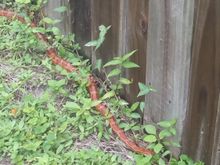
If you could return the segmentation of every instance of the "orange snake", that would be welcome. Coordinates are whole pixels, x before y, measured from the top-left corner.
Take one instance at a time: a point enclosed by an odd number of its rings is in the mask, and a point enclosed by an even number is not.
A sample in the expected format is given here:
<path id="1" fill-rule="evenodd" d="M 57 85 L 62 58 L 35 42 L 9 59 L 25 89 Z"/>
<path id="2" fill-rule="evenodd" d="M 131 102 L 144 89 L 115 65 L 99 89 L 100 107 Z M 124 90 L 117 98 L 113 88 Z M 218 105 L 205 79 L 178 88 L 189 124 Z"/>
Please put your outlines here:
<path id="1" fill-rule="evenodd" d="M 124 142 L 129 149 L 137 153 L 147 155 L 153 155 L 154 153 L 152 150 L 141 147 L 127 137 L 123 130 L 120 128 L 116 122 L 115 118 L 112 114 L 108 112 L 107 111 L 107 106 L 103 103 L 101 103 L 96 106 L 96 110 L 100 112 L 102 116 L 106 116 L 107 114 L 111 117 L 109 118 L 108 118 L 110 126 L 115 134 L 120 138 L 120 140 Z M 58 56 L 57 52 L 54 48 L 50 48 L 47 50 L 47 54 L 54 64 L 61 66 L 61 67 L 69 72 L 73 72 L 77 70 L 77 68 L 75 67 L 67 61 Z M 98 90 L 95 79 L 91 74 L 88 79 L 88 91 L 92 100 L 98 100 L 99 98 Z M 26 23 L 25 19 L 17 14 L 11 11 L 4 10 L 0 10 L 0 15 L 9 19 L 16 19 L 23 23 Z M 40 33 L 36 33 L 37 38 L 47 43 L 48 41 L 47 37 L 44 35 Z M 33 22 L 29 25 L 33 28 L 37 26 Z"/>

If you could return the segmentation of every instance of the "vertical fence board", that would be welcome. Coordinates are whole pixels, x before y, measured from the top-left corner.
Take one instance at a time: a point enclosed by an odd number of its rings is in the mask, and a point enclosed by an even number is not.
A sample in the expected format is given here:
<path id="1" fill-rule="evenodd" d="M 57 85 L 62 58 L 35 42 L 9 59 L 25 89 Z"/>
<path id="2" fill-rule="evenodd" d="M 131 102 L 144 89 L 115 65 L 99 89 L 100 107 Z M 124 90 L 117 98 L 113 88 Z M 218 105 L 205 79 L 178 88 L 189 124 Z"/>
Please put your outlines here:
<path id="1" fill-rule="evenodd" d="M 86 54 L 91 59 L 94 65 L 97 59 L 102 59 L 104 63 L 116 56 L 122 55 L 132 50 L 137 49 L 137 53 L 131 59 L 142 67 L 132 70 L 124 70 L 123 75 L 129 78 L 133 78 L 134 84 L 126 89 L 124 94 L 128 100 L 136 100 L 136 96 L 138 92 L 137 82 L 141 82 L 149 84 L 156 88 L 157 92 L 153 93 L 146 97 L 147 106 L 144 115 L 145 122 L 158 121 L 164 119 L 178 118 L 177 128 L 178 139 L 182 138 L 183 146 L 183 151 L 188 153 L 195 159 L 203 159 L 209 165 L 212 157 L 212 164 L 218 165 L 219 161 L 219 140 L 220 136 L 219 131 L 219 111 L 217 108 L 220 84 L 220 42 L 220 0 L 144 0 L 140 1 L 128 0 L 50 0 L 45 11 L 48 16 L 54 18 L 63 20 L 64 21 L 57 25 L 65 34 L 72 31 L 76 34 L 76 38 L 82 47 L 82 53 Z M 92 48 L 87 48 L 83 46 L 87 41 L 97 39 L 99 32 L 97 27 L 102 24 L 112 26 L 106 36 L 106 39 L 100 49 L 96 51 Z M 54 8 L 70 4 L 69 11 L 63 13 L 58 13 L 53 11 Z"/>
<path id="2" fill-rule="evenodd" d="M 123 36 L 121 36 L 120 45 L 119 49 L 123 50 L 123 55 L 125 53 L 136 49 L 137 51 L 134 56 L 132 56 L 131 60 L 138 64 L 141 67 L 139 68 L 128 70 L 126 70 L 125 75 L 126 76 L 133 80 L 133 84 L 129 87 L 127 89 L 126 94 L 131 94 L 126 97 L 129 100 L 133 100 L 133 101 L 137 99 L 137 95 L 139 91 L 138 86 L 138 82 L 146 83 L 145 82 L 146 65 L 147 47 L 147 40 L 148 18 L 148 0 L 137 1 L 129 0 L 128 1 L 124 1 L 123 7 L 124 11 L 124 15 L 121 19 L 122 24 L 121 25 L 121 31 L 123 31 Z"/>
<path id="3" fill-rule="evenodd" d="M 91 59 L 92 57 L 92 49 L 88 47 L 84 47 L 85 44 L 91 40 L 91 22 L 92 24 L 91 17 L 91 1 L 89 0 L 72 0 L 68 3 L 70 3 L 71 13 L 71 28 L 73 33 L 77 35 L 75 37 L 77 42 L 81 45 L 82 49 L 80 52 L 81 54 L 85 55 Z"/>
<path id="4" fill-rule="evenodd" d="M 178 0 L 174 1 L 170 0 L 165 1 L 161 0 L 150 0 L 149 7 L 149 19 L 148 42 L 147 62 L 146 79 L 147 83 L 152 85 L 157 91 L 157 92 L 151 94 L 146 98 L 148 105 L 147 105 L 144 117 L 146 122 L 152 121 L 157 122 L 163 119 L 169 119 L 176 118 L 178 119 L 177 128 L 178 137 L 180 138 L 187 108 L 189 87 L 190 55 L 192 27 L 194 8 L 194 0 L 186 1 Z"/>
<path id="5" fill-rule="evenodd" d="M 215 127 L 214 136 L 214 140 L 212 150 L 211 164 L 214 165 L 219 165 L 220 159 L 220 137 L 219 139 L 220 135 L 220 131 L 219 127 L 220 123 L 220 96 L 219 94 L 218 106 L 216 118 Z"/>
<path id="6" fill-rule="evenodd" d="M 93 0 L 91 1 L 92 13 L 92 19 L 91 26 L 92 34 L 92 39 L 97 39 L 99 32 L 98 27 L 103 24 L 103 25 L 107 26 L 111 25 L 111 29 L 107 32 L 106 38 L 103 44 L 97 52 L 93 51 L 93 58 L 92 56 L 93 63 L 95 63 L 97 58 L 98 59 L 102 59 L 104 63 L 111 59 L 112 57 L 117 56 L 118 53 L 119 31 L 118 31 L 120 15 L 119 13 L 120 3 L 116 0 L 110 0 L 112 1 L 106 0 Z"/>
<path id="7" fill-rule="evenodd" d="M 183 141 L 183 147 L 184 151 L 191 155 L 194 159 L 203 160 L 206 164 L 210 164 L 211 161 L 212 149 L 216 143 L 214 141 L 214 135 L 215 129 L 220 129 L 218 124 L 216 126 L 216 116 L 220 114 L 217 113 L 217 107 L 220 88 L 220 51 L 219 47 L 220 43 L 220 28 L 219 24 L 220 12 L 219 0 L 201 0 L 197 2 L 197 6 L 195 14 L 193 42 L 192 47 L 192 69 L 191 78 L 192 76 L 191 84 L 190 105 L 188 113 L 186 122 L 186 126 Z"/>
<path id="8" fill-rule="evenodd" d="M 71 11 L 69 7 L 69 0 L 49 0 L 46 6 L 44 11 L 45 13 L 48 17 L 61 20 L 61 22 L 55 25 L 62 31 L 63 34 L 69 34 L 67 33 L 71 32 Z M 65 6 L 69 9 L 66 12 L 62 13 L 60 13 L 53 10 L 56 8 L 61 6 Z"/>

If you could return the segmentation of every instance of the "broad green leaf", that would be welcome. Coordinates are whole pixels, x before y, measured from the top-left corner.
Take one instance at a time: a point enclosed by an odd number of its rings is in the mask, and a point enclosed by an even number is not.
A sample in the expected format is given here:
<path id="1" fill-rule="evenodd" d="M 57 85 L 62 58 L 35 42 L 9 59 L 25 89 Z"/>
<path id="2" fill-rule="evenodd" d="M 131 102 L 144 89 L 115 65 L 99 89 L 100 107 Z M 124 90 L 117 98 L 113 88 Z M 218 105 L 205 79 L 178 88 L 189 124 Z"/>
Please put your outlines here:
<path id="1" fill-rule="evenodd" d="M 158 141 L 157 140 L 155 136 L 153 135 L 147 135 L 144 137 L 144 141 L 151 143 Z"/>
<path id="2" fill-rule="evenodd" d="M 66 122 L 62 123 L 60 127 L 58 129 L 61 133 L 65 131 L 68 125 L 68 124 L 67 120 Z"/>
<path id="3" fill-rule="evenodd" d="M 120 78 L 120 80 L 119 81 L 123 84 L 128 85 L 132 83 L 129 79 L 124 78 Z"/>
<path id="4" fill-rule="evenodd" d="M 15 0 L 15 2 L 25 4 L 31 3 L 31 0 Z"/>
<path id="5" fill-rule="evenodd" d="M 60 13 L 67 11 L 67 7 L 65 6 L 61 6 L 56 8 L 53 10 Z"/>
<path id="6" fill-rule="evenodd" d="M 96 62 L 95 69 L 98 69 L 98 71 L 101 71 L 102 63 L 102 59 L 97 59 Z"/>
<path id="7" fill-rule="evenodd" d="M 93 101 L 92 102 L 91 107 L 95 107 L 96 106 L 102 102 L 101 100 L 95 100 Z"/>
<path id="8" fill-rule="evenodd" d="M 171 135 L 176 135 L 176 129 L 174 128 L 170 128 L 169 131 L 173 134 Z"/>
<path id="9" fill-rule="evenodd" d="M 96 46 L 97 45 L 97 41 L 96 40 L 92 40 L 94 41 L 91 41 L 85 44 L 86 47 Z"/>
<path id="10" fill-rule="evenodd" d="M 70 101 L 66 102 L 67 103 L 63 106 L 66 108 L 70 110 L 76 109 L 80 109 L 81 108 L 78 104 L 74 102 L 68 102 Z"/>
<path id="11" fill-rule="evenodd" d="M 165 157 L 171 153 L 168 149 L 167 151 L 165 151 L 162 155 L 162 157 Z"/>
<path id="12" fill-rule="evenodd" d="M 158 163 L 160 164 L 158 165 L 166 165 L 166 162 L 161 158 L 160 158 Z"/>
<path id="13" fill-rule="evenodd" d="M 131 115 L 130 113 L 130 117 L 136 119 L 142 118 L 141 117 L 139 113 L 132 113 Z"/>
<path id="14" fill-rule="evenodd" d="M 128 59 L 130 58 L 128 57 L 130 57 L 138 50 L 134 50 L 122 56 L 122 60 L 125 61 Z"/>
<path id="15" fill-rule="evenodd" d="M 60 35 L 61 33 L 60 29 L 56 27 L 52 27 L 52 29 L 51 29 L 55 36 L 56 35 Z"/>
<path id="16" fill-rule="evenodd" d="M 112 26 L 105 27 L 104 25 L 100 25 L 99 27 L 99 31 L 100 31 L 99 37 L 97 41 L 97 44 L 95 49 L 97 50 L 101 45 L 104 41 L 105 40 L 105 36 L 107 32 L 111 27 Z"/>
<path id="17" fill-rule="evenodd" d="M 159 134 L 159 138 L 162 139 L 166 137 L 169 137 L 173 135 L 168 131 L 170 130 L 162 130 Z"/>
<path id="18" fill-rule="evenodd" d="M 117 69 L 113 69 L 107 76 L 108 78 L 119 75 L 121 72 L 121 70 L 116 68 Z"/>
<path id="19" fill-rule="evenodd" d="M 25 143 L 22 147 L 22 148 L 30 151 L 36 151 L 39 147 L 41 145 L 42 141 L 34 141 L 36 142 L 31 141 L 27 143 Z"/>
<path id="20" fill-rule="evenodd" d="M 174 126 L 176 123 L 176 119 L 172 119 L 174 120 L 170 120 L 162 121 L 158 123 L 157 124 L 162 127 L 164 128 L 168 128 Z"/>
<path id="21" fill-rule="evenodd" d="M 135 102 L 137 103 L 132 104 L 131 108 L 128 110 L 131 112 L 135 111 L 138 107 L 139 106 L 139 102 Z"/>
<path id="22" fill-rule="evenodd" d="M 54 19 L 52 19 L 48 17 L 44 17 L 41 21 L 42 21 L 48 24 L 55 24 L 60 22 L 60 20 Z"/>
<path id="23" fill-rule="evenodd" d="M 101 99 L 102 100 L 104 100 L 112 97 L 115 96 L 115 92 L 114 91 L 110 91 L 106 93 Z"/>
<path id="24" fill-rule="evenodd" d="M 136 154 L 134 156 L 136 165 L 151 165 L 147 163 L 150 163 L 151 159 L 152 159 L 152 155 L 146 155 L 144 156 Z"/>
<path id="25" fill-rule="evenodd" d="M 89 42 L 86 44 L 84 45 L 88 47 L 95 46 L 95 50 L 97 50 L 101 45 L 104 41 L 105 40 L 105 36 L 107 32 L 110 28 L 112 26 L 105 27 L 104 25 L 100 25 L 99 28 L 100 33 L 99 34 L 99 38 L 97 40 L 93 40 Z"/>
<path id="26" fill-rule="evenodd" d="M 40 33 L 44 34 L 46 31 L 46 29 L 41 27 L 36 27 L 32 28 L 33 33 Z"/>
<path id="27" fill-rule="evenodd" d="M 140 109 L 143 113 L 145 106 L 145 102 L 141 102 L 140 105 Z"/>
<path id="28" fill-rule="evenodd" d="M 156 135 L 156 127 L 152 125 L 145 125 L 144 128 L 148 134 Z"/>
<path id="29" fill-rule="evenodd" d="M 66 83 L 65 79 L 60 79 L 62 80 L 48 80 L 48 83 L 49 87 L 50 87 L 57 90 L 58 89 L 66 84 Z"/>
<path id="30" fill-rule="evenodd" d="M 181 161 L 180 162 L 179 160 L 178 165 L 187 165 L 185 162 Z"/>
<path id="31" fill-rule="evenodd" d="M 103 66 L 105 67 L 112 66 L 121 64 L 121 61 L 117 59 L 113 60 L 112 60 L 108 62 Z"/>
<path id="32" fill-rule="evenodd" d="M 136 68 L 140 66 L 135 63 L 130 61 L 126 61 L 122 63 L 122 66 L 125 68 L 129 68 L 127 69 L 132 68 Z"/>
<path id="33" fill-rule="evenodd" d="M 156 91 L 152 88 L 151 87 L 139 82 L 138 84 L 140 91 L 137 97 L 147 95 L 149 92 L 154 91 Z"/>
<path id="34" fill-rule="evenodd" d="M 177 142 L 171 142 L 171 145 L 175 147 L 181 147 L 181 145 Z"/>
<path id="35" fill-rule="evenodd" d="M 154 147 L 154 151 L 155 153 L 159 153 L 163 148 L 163 145 L 160 143 L 156 144 Z"/>
<path id="36" fill-rule="evenodd" d="M 65 146 L 62 144 L 60 145 L 59 146 L 56 151 L 56 154 L 58 154 L 63 150 Z"/>

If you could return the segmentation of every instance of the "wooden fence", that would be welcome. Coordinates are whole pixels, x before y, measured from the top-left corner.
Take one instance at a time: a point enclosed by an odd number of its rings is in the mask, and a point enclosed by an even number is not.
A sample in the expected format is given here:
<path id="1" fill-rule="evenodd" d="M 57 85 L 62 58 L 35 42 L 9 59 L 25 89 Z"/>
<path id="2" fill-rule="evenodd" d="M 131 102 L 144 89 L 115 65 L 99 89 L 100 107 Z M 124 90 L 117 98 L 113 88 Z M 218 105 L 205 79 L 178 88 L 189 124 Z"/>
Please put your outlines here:
<path id="1" fill-rule="evenodd" d="M 145 122 L 157 122 L 162 119 L 166 119 L 177 118 L 178 139 L 183 143 L 182 151 L 187 153 L 195 159 L 199 159 L 205 161 L 207 165 L 219 165 L 220 159 L 220 103 L 219 99 L 220 85 L 220 0 L 112 0 L 49 0 L 46 11 L 49 16 L 63 19 L 62 23 L 58 25 L 64 33 L 75 32 L 77 41 L 82 45 L 83 50 L 82 52 L 86 55 L 95 63 L 96 59 L 100 58 L 105 62 L 115 56 L 121 55 L 132 50 L 137 49 L 138 53 L 131 59 L 142 67 L 131 71 L 124 71 L 124 75 L 134 80 L 134 84 L 125 91 L 128 100 L 137 100 L 136 96 L 138 92 L 137 82 L 141 82 L 152 85 L 157 91 L 146 98 L 147 104 L 144 115 Z M 83 47 L 85 43 L 98 37 L 98 26 L 102 24 L 112 26 L 106 37 L 105 41 L 101 48 L 96 52 L 90 48 Z M 55 14 L 52 9 L 61 5 L 67 5 L 69 9 L 65 14 Z"/>

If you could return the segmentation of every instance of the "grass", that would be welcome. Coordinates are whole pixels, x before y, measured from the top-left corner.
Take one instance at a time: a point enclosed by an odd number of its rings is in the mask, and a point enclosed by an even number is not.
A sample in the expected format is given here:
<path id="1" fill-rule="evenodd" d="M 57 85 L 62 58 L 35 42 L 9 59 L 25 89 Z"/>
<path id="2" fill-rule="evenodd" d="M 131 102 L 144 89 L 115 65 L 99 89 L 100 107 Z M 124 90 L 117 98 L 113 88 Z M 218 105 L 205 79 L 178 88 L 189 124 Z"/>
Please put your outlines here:
<path id="1" fill-rule="evenodd" d="M 100 70 L 106 67 L 115 67 L 109 74 L 105 73 L 106 79 L 104 82 L 98 79 L 100 88 L 99 92 L 101 99 L 97 101 L 92 101 L 87 90 L 87 79 L 92 70 L 89 60 L 82 57 L 78 54 L 79 46 L 74 40 L 74 35 L 63 36 L 57 27 L 44 28 L 45 23 L 54 24 L 54 20 L 46 17 L 40 21 L 42 27 L 32 28 L 15 20 L 9 22 L 7 19 L 0 17 L 0 116 L 0 164 L 14 164 L 21 165 L 25 164 L 42 165 L 75 164 L 79 165 L 90 164 L 116 165 L 121 164 L 126 165 L 135 164 L 140 165 L 144 164 L 148 165 L 155 164 L 163 165 L 167 164 L 176 165 L 188 165 L 186 164 L 202 165 L 201 162 L 193 162 L 187 155 L 181 155 L 177 160 L 169 149 L 171 147 L 180 147 L 179 144 L 169 140 L 170 137 L 176 135 L 176 130 L 174 127 L 177 120 L 164 121 L 154 124 L 140 125 L 141 115 L 145 106 L 145 102 L 136 102 L 131 105 L 117 95 L 124 86 L 133 83 L 128 79 L 122 76 L 120 68 L 128 69 L 140 67 L 128 59 L 136 52 L 134 51 L 130 52 L 122 56 L 116 57 L 102 66 L 101 62 L 96 65 L 96 69 Z M 94 108 L 100 101 L 104 101 L 122 129 L 136 142 L 151 149 L 156 153 L 152 156 L 147 156 L 139 155 L 127 150 L 124 144 L 116 138 L 109 127 L 107 117 L 102 117 Z M 45 54 L 45 51 L 51 46 L 55 47 L 61 57 L 65 58 L 78 68 L 78 72 L 68 73 L 60 67 L 52 64 Z M 26 10 L 34 16 L 32 9 L 39 8 L 32 1 L 26 0 L 17 0 L 22 4 L 16 3 L 14 8 L 20 11 Z M 102 25 L 99 27 L 100 33 L 99 38 L 86 44 L 88 46 L 100 47 L 105 38 L 106 33 L 110 27 L 106 27 Z M 138 96 L 143 96 L 156 90 L 140 82 L 139 87 L 140 91 Z M 49 44 L 47 45 L 37 39 L 34 33 L 40 32 L 49 36 Z M 119 83 L 115 84 L 111 82 L 111 77 L 119 77 Z M 3 7 L 11 4 L 11 0 L 4 0 Z M 38 0 L 39 4 L 43 1 Z M 26 15 L 24 11 L 22 15 Z"/>
<path id="2" fill-rule="evenodd" d="M 53 66 L 45 54 L 45 46 L 35 38 L 35 36 L 29 27 L 17 21 L 8 22 L 8 21 L 0 17 L 0 38 L 1 42 L 0 47 L 0 121 L 1 126 L 0 131 L 0 152 L 1 158 L 10 158 L 12 164 L 101 164 L 106 164 L 107 161 L 110 164 L 121 164 L 128 160 L 127 151 L 122 144 L 117 144 L 117 154 L 111 154 L 115 152 L 113 148 L 106 149 L 108 145 L 113 143 L 110 133 L 102 133 L 109 132 L 105 126 L 105 120 L 95 111 L 92 100 L 90 99 L 86 89 L 86 81 L 77 80 L 76 75 L 68 73 L 59 67 Z M 82 75 L 86 76 L 90 67 L 86 65 L 88 60 L 84 61 L 75 54 L 69 52 L 69 56 L 74 64 L 81 68 Z M 82 145 L 88 137 L 92 141 L 96 141 L 104 145 L 98 146 L 96 142 L 90 146 Z M 124 154 L 124 160 L 118 153 Z M 105 140 L 100 138 L 105 135 Z M 105 149 L 110 152 L 104 152 Z"/>

